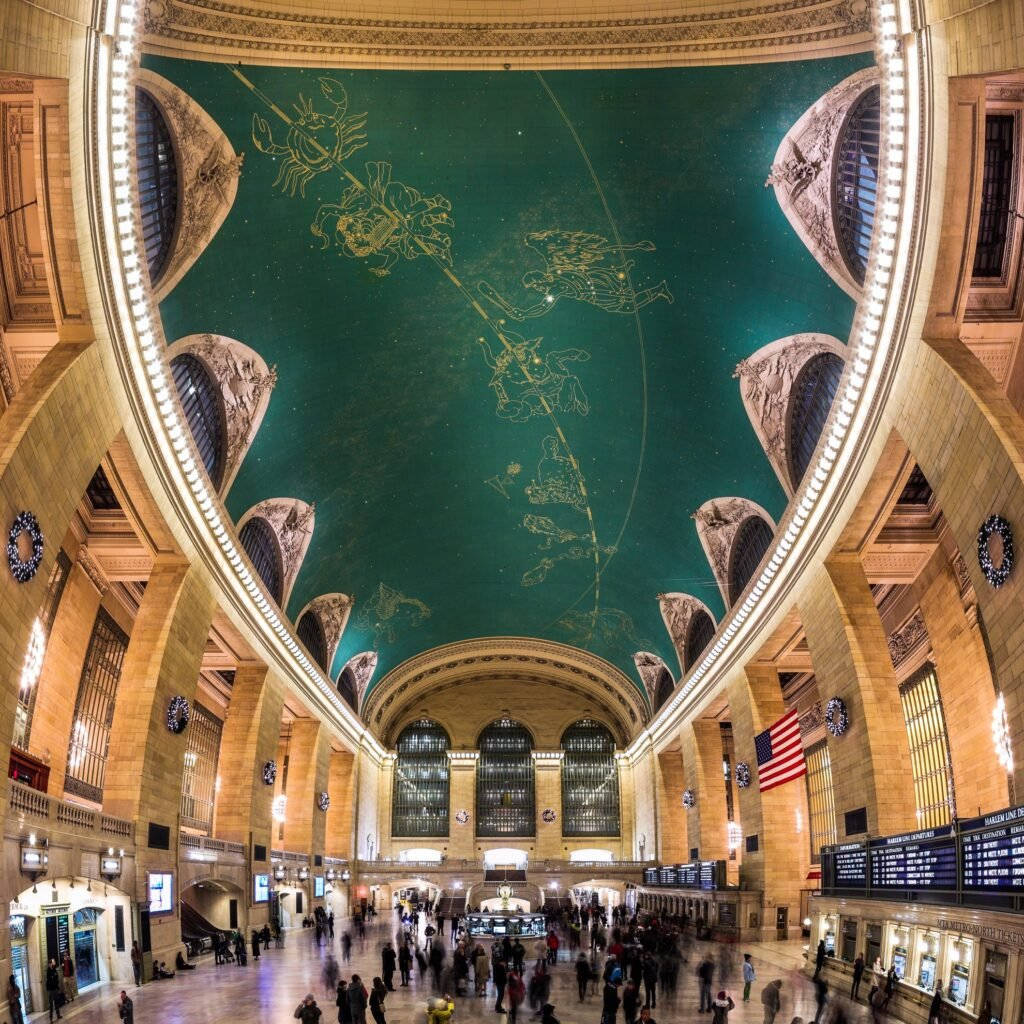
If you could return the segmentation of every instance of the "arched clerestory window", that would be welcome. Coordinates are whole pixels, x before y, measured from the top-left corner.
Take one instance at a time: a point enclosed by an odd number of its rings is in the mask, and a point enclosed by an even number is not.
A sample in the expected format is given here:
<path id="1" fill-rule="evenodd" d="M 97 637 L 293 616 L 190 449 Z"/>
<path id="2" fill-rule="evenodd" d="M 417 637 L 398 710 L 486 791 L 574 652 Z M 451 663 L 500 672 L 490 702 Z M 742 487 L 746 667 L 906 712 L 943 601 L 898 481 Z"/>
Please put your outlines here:
<path id="1" fill-rule="evenodd" d="M 670 698 L 673 692 L 675 684 L 671 674 L 668 670 L 663 668 L 659 673 L 658 680 L 654 697 L 654 708 L 657 712 Z"/>
<path id="2" fill-rule="evenodd" d="M 564 836 L 619 836 L 620 830 L 619 787 L 614 738 L 604 724 L 584 718 L 566 729 L 562 737 L 562 811 Z"/>
<path id="3" fill-rule="evenodd" d="M 731 551 L 728 578 L 729 603 L 734 605 L 749 583 L 771 543 L 773 536 L 773 531 L 770 525 L 758 515 L 747 517 L 736 532 Z"/>
<path id="4" fill-rule="evenodd" d="M 355 678 L 351 668 L 346 665 L 339 676 L 337 684 L 339 693 L 346 702 L 358 713 L 358 702 Z"/>
<path id="5" fill-rule="evenodd" d="M 786 449 L 788 454 L 790 479 L 794 490 L 798 487 L 808 467 L 829 414 L 843 370 L 843 360 L 834 352 L 821 352 L 807 360 L 799 372 L 791 393 L 787 425 Z"/>
<path id="6" fill-rule="evenodd" d="M 172 250 L 179 203 L 178 173 L 171 133 L 163 115 L 154 99 L 144 90 L 136 88 L 135 121 L 137 184 L 145 254 L 151 282 L 155 284 L 165 269 Z"/>
<path id="7" fill-rule="evenodd" d="M 840 132 L 833 174 L 833 206 L 835 234 L 847 268 L 857 282 L 863 284 L 873 229 L 878 198 L 878 178 L 880 135 L 880 88 L 876 85 L 866 90 L 850 108 Z"/>
<path id="8" fill-rule="evenodd" d="M 392 810 L 392 835 L 403 837 L 444 837 L 449 835 L 450 771 L 448 755 L 450 740 L 443 727 L 430 719 L 419 719 L 402 730 L 396 744 L 397 757 L 394 766 Z"/>
<path id="9" fill-rule="evenodd" d="M 227 450 L 227 429 L 225 408 L 220 391 L 212 375 L 200 359 L 188 353 L 183 353 L 170 360 L 171 373 L 184 414 L 201 459 L 215 490 L 219 490 L 223 479 Z"/>
<path id="10" fill-rule="evenodd" d="M 297 631 L 298 637 L 313 659 L 322 670 L 327 671 L 329 667 L 326 663 L 327 659 L 327 641 L 320 618 L 314 611 L 308 610 L 300 618 L 297 625 Z"/>
<path id="11" fill-rule="evenodd" d="M 528 730 L 517 722 L 504 718 L 483 729 L 478 741 L 479 754 L 476 797 L 476 835 L 488 837 L 521 837 L 535 835 L 535 798 L 532 736 Z"/>
<path id="12" fill-rule="evenodd" d="M 267 520 L 261 516 L 252 516 L 244 525 L 239 534 L 239 540 L 272 599 L 280 605 L 283 592 L 283 568 L 279 543 L 273 528 Z"/>
<path id="13" fill-rule="evenodd" d="M 692 617 L 687 633 L 686 639 L 684 671 L 690 671 L 700 660 L 714 636 L 715 630 L 715 624 L 710 615 L 705 611 L 699 610 Z"/>

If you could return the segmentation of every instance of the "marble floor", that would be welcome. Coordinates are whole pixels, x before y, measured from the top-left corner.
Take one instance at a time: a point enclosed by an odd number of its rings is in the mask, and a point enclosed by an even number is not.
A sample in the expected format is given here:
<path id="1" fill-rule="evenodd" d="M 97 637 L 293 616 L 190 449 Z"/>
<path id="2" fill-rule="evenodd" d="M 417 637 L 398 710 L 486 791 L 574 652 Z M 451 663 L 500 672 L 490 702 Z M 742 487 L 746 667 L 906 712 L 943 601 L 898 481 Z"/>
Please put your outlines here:
<path id="1" fill-rule="evenodd" d="M 214 965 L 212 955 L 198 959 L 196 971 L 128 990 L 134 1002 L 136 1024 L 239 1024 L 267 1024 L 292 1020 L 296 1006 L 307 992 L 314 993 L 323 1011 L 323 1024 L 337 1020 L 333 994 L 328 996 L 322 979 L 324 964 L 331 953 L 338 959 L 342 978 L 358 972 L 367 985 L 380 973 L 380 948 L 392 935 L 392 921 L 368 926 L 364 942 L 354 939 L 351 964 L 342 964 L 339 939 L 317 948 L 311 930 L 289 931 L 285 949 L 272 948 L 249 966 Z M 714 988 L 725 987 L 737 1002 L 728 1024 L 764 1024 L 759 990 L 771 979 L 782 979 L 782 1006 L 776 1024 L 789 1024 L 795 1015 L 811 1022 L 815 1013 L 812 985 L 797 969 L 803 960 L 803 946 L 800 942 L 746 944 L 741 948 L 694 941 L 688 950 L 689 962 L 681 967 L 676 998 L 659 1000 L 652 1016 L 660 1024 L 709 1021 L 711 1017 L 698 1014 L 696 967 L 706 949 L 726 973 L 724 987 L 717 971 Z M 551 1000 L 561 1024 L 601 1024 L 600 993 L 579 1003 L 572 964 L 564 947 L 553 975 Z M 117 1000 L 121 985 L 100 984 L 64 1008 L 63 1018 L 76 1024 L 117 1024 Z M 423 980 L 415 971 L 409 988 L 400 988 L 398 975 L 385 1007 L 388 1024 L 424 1024 L 426 999 L 432 994 L 429 976 Z M 494 1012 L 494 988 L 488 983 L 488 998 L 468 997 L 458 999 L 454 1021 L 503 1022 L 503 1016 Z M 741 1003 L 740 952 L 752 952 L 757 977 L 749 1004 Z M 847 1024 L 870 1019 L 863 1002 L 846 1014 Z M 519 1013 L 519 1024 L 532 1024 L 534 1019 L 526 1003 Z M 45 1011 L 31 1016 L 32 1022 L 48 1020 Z"/>

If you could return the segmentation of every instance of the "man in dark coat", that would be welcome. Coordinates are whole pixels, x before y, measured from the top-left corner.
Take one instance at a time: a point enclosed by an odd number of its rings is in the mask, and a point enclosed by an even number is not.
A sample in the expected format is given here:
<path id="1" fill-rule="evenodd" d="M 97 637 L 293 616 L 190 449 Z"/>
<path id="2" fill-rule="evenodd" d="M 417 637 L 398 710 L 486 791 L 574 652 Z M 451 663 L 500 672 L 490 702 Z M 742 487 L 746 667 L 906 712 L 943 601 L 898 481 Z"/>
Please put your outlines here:
<path id="1" fill-rule="evenodd" d="M 382 978 L 388 991 L 394 991 L 393 980 L 393 976 L 395 971 L 397 958 L 396 953 L 390 940 L 385 945 L 382 951 Z"/>
<path id="2" fill-rule="evenodd" d="M 401 985 L 404 987 L 408 986 L 410 978 L 412 962 L 412 954 L 408 946 L 404 942 L 398 952 L 398 963 L 401 979 Z"/>
<path id="3" fill-rule="evenodd" d="M 123 989 L 120 994 L 118 1006 L 119 1016 L 122 1024 L 133 1024 L 134 1020 L 133 1002 Z"/>
<path id="4" fill-rule="evenodd" d="M 494 960 L 492 968 L 492 978 L 496 989 L 495 1012 L 505 1012 L 503 1001 L 507 980 L 507 972 L 506 967 L 502 960 L 499 958 Z"/>
<path id="5" fill-rule="evenodd" d="M 857 1001 L 859 987 L 865 968 L 865 962 L 863 954 L 859 954 L 856 959 L 853 966 L 853 977 L 851 991 L 851 999 Z"/>
<path id="6" fill-rule="evenodd" d="M 55 1010 L 57 1019 L 61 1019 L 60 1009 L 62 992 L 61 987 L 61 976 L 55 960 L 51 958 L 46 969 L 45 980 L 45 987 L 47 995 L 49 1008 L 49 1020 L 53 1020 Z"/>

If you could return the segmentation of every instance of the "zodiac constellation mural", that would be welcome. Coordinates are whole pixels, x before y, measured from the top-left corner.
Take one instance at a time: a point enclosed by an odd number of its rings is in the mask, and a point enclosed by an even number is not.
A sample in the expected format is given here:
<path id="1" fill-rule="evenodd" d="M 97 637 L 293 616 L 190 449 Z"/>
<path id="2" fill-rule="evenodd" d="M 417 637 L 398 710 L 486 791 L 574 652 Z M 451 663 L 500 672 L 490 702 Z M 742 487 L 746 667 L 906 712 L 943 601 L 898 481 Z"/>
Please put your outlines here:
<path id="1" fill-rule="evenodd" d="M 357 605 L 356 624 L 361 630 L 373 632 L 375 647 L 385 643 L 395 643 L 400 631 L 417 627 L 432 615 L 431 610 L 423 601 L 408 596 L 381 581 L 369 599 Z"/>
<path id="2" fill-rule="evenodd" d="M 642 241 L 629 245 L 615 246 L 602 236 L 581 231 L 547 230 L 529 233 L 525 239 L 526 245 L 544 258 L 545 270 L 526 272 L 521 279 L 524 287 L 542 293 L 543 298 L 530 307 L 518 307 L 504 299 L 490 283 L 483 281 L 478 284 L 479 293 L 514 321 L 547 315 L 563 298 L 578 300 L 613 313 L 632 313 L 659 299 L 671 303 L 675 300 L 663 280 L 655 286 L 634 292 L 628 276 L 636 261 L 623 259 L 622 253 L 629 251 L 653 252 L 655 247 L 651 241 Z"/>
<path id="3" fill-rule="evenodd" d="M 618 608 L 604 608 L 595 615 L 591 612 L 571 611 L 561 617 L 557 624 L 570 638 L 573 643 L 585 643 L 595 641 L 607 645 L 611 650 L 626 649 L 634 650 L 651 646 L 650 642 L 638 635 L 635 624 L 631 616 Z"/>

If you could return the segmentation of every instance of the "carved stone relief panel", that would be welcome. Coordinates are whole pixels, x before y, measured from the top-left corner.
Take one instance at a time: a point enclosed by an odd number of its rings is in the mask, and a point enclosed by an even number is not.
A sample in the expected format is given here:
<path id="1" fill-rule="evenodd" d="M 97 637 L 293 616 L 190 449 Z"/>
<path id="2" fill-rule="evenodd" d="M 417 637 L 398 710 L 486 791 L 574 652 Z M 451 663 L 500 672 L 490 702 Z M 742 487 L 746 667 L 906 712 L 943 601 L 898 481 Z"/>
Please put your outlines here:
<path id="1" fill-rule="evenodd" d="M 276 533 L 281 550 L 283 571 L 283 593 L 281 607 L 285 608 L 312 537 L 315 521 L 315 503 L 309 504 L 295 498 L 276 498 L 262 501 L 247 511 L 237 524 L 239 531 L 252 516 L 260 516 L 268 521 Z"/>
<path id="2" fill-rule="evenodd" d="M 791 225 L 826 272 L 854 299 L 860 299 L 861 287 L 846 268 L 834 230 L 832 206 L 832 173 L 840 132 L 849 109 L 866 90 L 879 82 L 879 73 L 874 67 L 855 72 L 812 105 L 788 132 L 777 150 L 765 187 L 774 187 L 776 198 Z"/>
<path id="3" fill-rule="evenodd" d="M 760 516 L 774 529 L 774 521 L 760 505 L 742 497 L 722 497 L 705 502 L 693 515 L 698 535 L 719 587 L 725 605 L 729 607 L 728 578 L 729 562 L 734 539 L 743 522 L 753 516 Z"/>
<path id="4" fill-rule="evenodd" d="M 686 645 L 691 621 L 697 613 L 703 611 L 715 622 L 715 617 L 704 603 L 691 595 L 682 593 L 666 593 L 658 595 L 661 614 L 677 655 L 681 672 L 685 671 Z"/>

